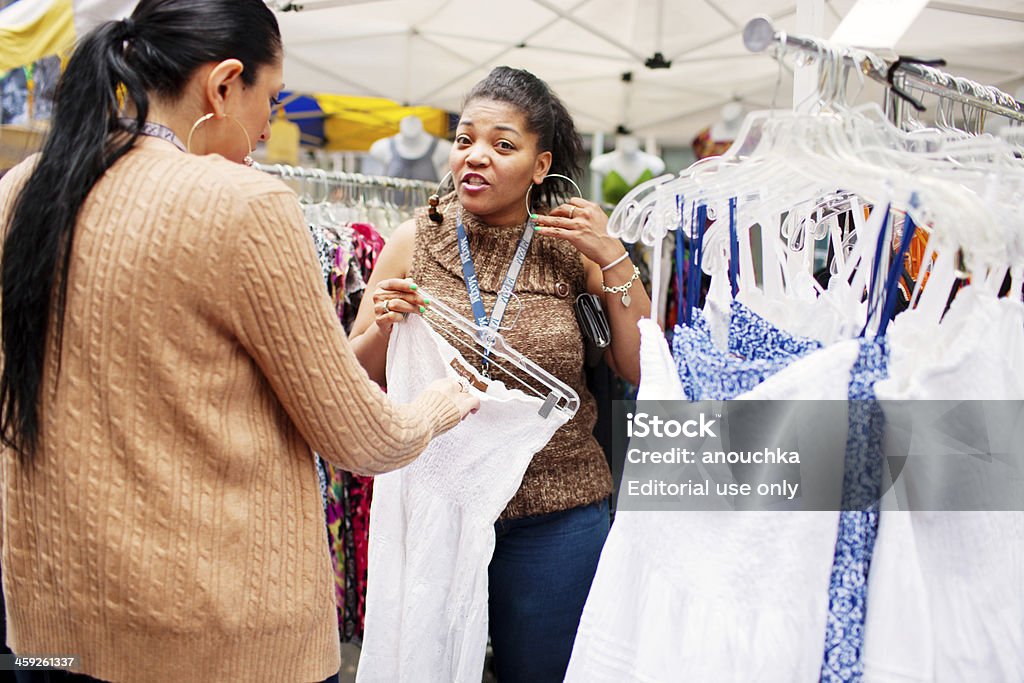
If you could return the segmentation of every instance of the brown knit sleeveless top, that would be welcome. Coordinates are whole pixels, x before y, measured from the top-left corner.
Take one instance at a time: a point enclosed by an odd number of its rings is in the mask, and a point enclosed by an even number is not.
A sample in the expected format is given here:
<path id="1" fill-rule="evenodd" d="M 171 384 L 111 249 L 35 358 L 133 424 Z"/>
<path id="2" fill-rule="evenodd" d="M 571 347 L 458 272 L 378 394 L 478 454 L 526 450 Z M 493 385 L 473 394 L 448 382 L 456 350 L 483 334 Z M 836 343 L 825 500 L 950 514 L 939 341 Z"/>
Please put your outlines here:
<path id="1" fill-rule="evenodd" d="M 611 491 L 611 476 L 603 451 L 591 433 L 596 419 L 596 403 L 586 386 L 584 371 L 584 343 L 572 307 L 577 295 L 587 290 L 581 256 L 572 245 L 550 237 L 534 237 L 514 290 L 523 306 L 519 306 L 514 296 L 509 303 L 503 321 L 503 336 L 510 345 L 578 392 L 582 403 L 575 417 L 558 430 L 545 447 L 533 457 L 520 487 L 502 515 L 503 519 L 550 513 L 593 503 L 607 497 Z M 456 218 L 459 205 L 453 193 L 442 199 L 439 209 L 446 217 L 441 225 L 428 220 L 425 209 L 417 210 L 415 248 L 410 277 L 431 294 L 445 302 L 468 320 L 474 319 L 458 253 Z M 520 238 L 524 225 L 492 227 L 463 209 L 462 215 L 485 309 L 489 315 Z M 481 369 L 481 359 L 466 348 L 453 344 L 474 367 Z M 494 379 L 503 381 L 509 388 L 524 388 L 499 370 L 491 370 Z"/>

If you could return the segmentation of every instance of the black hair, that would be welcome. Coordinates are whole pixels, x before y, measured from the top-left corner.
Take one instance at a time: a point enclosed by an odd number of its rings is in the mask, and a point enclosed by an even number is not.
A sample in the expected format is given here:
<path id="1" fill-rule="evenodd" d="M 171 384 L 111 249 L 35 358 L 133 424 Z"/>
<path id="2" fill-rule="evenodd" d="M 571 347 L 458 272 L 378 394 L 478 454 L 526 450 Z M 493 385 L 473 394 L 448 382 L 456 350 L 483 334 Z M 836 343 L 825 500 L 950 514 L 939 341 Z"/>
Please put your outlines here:
<path id="1" fill-rule="evenodd" d="M 277 62 L 282 54 L 280 33 L 274 13 L 260 0 L 141 0 L 129 18 L 101 24 L 80 40 L 57 87 L 50 130 L 35 167 L 14 204 L 2 255 L 2 347 L 4 362 L 0 385 L 0 440 L 30 462 L 39 443 L 40 395 L 46 348 L 55 341 L 59 368 L 69 267 L 78 213 L 96 182 L 119 159 L 132 149 L 148 114 L 151 95 L 170 102 L 179 101 L 190 78 L 201 65 L 236 57 L 243 65 L 241 80 L 246 87 L 255 83 L 259 67 Z M 121 119 L 130 103 L 134 119 Z M 55 320 L 54 340 L 49 338 L 51 320 Z"/>
<path id="2" fill-rule="evenodd" d="M 528 71 L 504 66 L 495 67 L 482 81 L 476 84 L 466 96 L 463 109 L 474 100 L 485 99 L 503 102 L 511 105 L 523 113 L 529 130 L 538 136 L 540 152 L 550 151 L 552 155 L 552 164 L 548 173 L 567 176 L 576 180 L 582 171 L 583 144 L 574 122 L 564 104 L 545 82 Z M 548 178 L 531 193 L 531 209 L 536 210 L 540 205 L 554 206 L 567 191 L 576 194 L 571 185 L 557 178 Z"/>

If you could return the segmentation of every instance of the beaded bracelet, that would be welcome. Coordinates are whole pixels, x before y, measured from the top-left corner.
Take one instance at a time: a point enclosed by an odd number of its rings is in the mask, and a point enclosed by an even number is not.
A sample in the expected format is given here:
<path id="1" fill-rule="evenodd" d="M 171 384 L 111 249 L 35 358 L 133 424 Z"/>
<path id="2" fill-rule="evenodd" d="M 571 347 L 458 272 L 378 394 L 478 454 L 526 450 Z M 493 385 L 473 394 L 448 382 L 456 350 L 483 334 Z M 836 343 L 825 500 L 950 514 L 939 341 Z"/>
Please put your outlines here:
<path id="1" fill-rule="evenodd" d="M 638 267 L 634 265 L 633 274 L 629 281 L 622 285 L 611 287 L 606 286 L 602 282 L 602 290 L 606 293 L 620 293 L 622 305 L 627 308 L 631 302 L 631 298 L 629 294 L 629 290 L 640 276 L 640 271 Z"/>

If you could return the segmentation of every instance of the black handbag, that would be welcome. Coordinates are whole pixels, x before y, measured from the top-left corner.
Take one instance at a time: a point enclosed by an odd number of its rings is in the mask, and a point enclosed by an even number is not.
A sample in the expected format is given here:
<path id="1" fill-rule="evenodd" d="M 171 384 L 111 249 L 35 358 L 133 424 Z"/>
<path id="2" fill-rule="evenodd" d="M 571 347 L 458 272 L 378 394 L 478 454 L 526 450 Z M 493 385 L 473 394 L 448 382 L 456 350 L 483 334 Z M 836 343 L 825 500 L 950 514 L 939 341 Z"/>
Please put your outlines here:
<path id="1" fill-rule="evenodd" d="M 582 293 L 575 300 L 574 309 L 578 324 L 586 345 L 586 362 L 589 367 L 595 366 L 600 360 L 603 354 L 603 350 L 609 346 L 611 341 L 610 327 L 599 297 L 590 293 Z"/>

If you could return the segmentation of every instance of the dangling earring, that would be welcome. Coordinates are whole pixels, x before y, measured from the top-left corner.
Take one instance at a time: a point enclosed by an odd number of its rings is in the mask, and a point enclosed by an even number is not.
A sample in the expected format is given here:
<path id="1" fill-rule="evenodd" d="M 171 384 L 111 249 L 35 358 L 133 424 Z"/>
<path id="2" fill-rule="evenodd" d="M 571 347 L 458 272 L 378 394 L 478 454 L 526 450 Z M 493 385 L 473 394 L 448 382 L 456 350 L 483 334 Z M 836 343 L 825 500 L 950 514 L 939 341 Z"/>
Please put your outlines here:
<path id="1" fill-rule="evenodd" d="M 428 199 L 428 216 L 430 220 L 437 224 L 441 224 L 444 219 L 443 215 L 439 213 L 437 209 L 440 199 L 440 193 L 441 189 L 447 180 L 453 176 L 450 170 L 440 182 L 434 194 L 430 195 Z"/>
<path id="2" fill-rule="evenodd" d="M 225 117 L 235 123 L 241 130 L 245 136 L 247 153 L 243 158 L 242 163 L 247 166 L 253 166 L 254 162 L 250 155 L 252 151 L 251 138 L 243 125 L 235 118 L 229 115 L 225 115 Z M 191 143 L 195 132 L 202 124 L 215 116 L 212 112 L 202 116 L 194 123 L 189 132 L 186 142 L 186 150 L 191 154 Z"/>
<path id="3" fill-rule="evenodd" d="M 543 184 L 543 182 L 549 178 L 559 178 L 568 181 L 574 188 L 576 190 L 577 196 L 582 198 L 583 195 L 581 190 L 577 183 L 571 178 L 565 175 L 552 173 L 546 175 L 538 186 Z M 533 213 L 530 203 L 530 195 L 535 185 L 531 182 L 526 194 L 526 206 L 528 215 L 532 215 Z"/>

